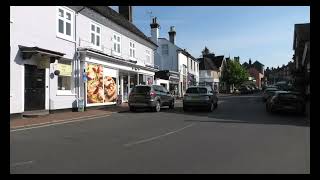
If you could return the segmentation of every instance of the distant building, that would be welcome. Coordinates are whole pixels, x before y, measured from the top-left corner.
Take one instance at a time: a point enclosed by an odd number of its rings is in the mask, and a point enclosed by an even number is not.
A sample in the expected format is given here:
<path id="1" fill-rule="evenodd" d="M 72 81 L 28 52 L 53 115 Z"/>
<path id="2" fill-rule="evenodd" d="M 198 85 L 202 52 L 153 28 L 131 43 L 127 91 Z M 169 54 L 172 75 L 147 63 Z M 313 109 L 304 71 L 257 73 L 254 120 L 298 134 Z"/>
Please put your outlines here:
<path id="1" fill-rule="evenodd" d="M 156 74 L 156 81 L 161 78 L 163 74 L 168 75 L 169 87 L 169 91 L 180 97 L 182 97 L 186 90 L 189 86 L 198 84 L 199 80 L 199 63 L 196 58 L 195 58 L 185 49 L 180 48 L 176 44 L 176 32 L 174 26 L 170 26 L 170 31 L 168 32 L 169 36 L 169 40 L 165 38 L 159 38 L 159 28 L 160 26 L 157 21 L 157 18 L 153 18 L 151 25 L 150 23 L 151 31 L 151 35 L 150 39 L 158 46 L 155 56 L 155 65 L 159 66 L 159 71 L 163 71 Z"/>
<path id="2" fill-rule="evenodd" d="M 200 61 L 199 68 L 199 76 L 200 74 L 199 83 L 200 85 L 204 85 L 213 87 L 213 89 L 219 92 L 220 88 L 220 79 L 223 66 L 224 56 L 215 56 L 215 54 L 211 53 L 212 54 L 204 55 L 203 54 L 203 58 L 198 58 L 199 63 Z"/>
<path id="3" fill-rule="evenodd" d="M 260 88 L 264 85 L 265 81 L 264 83 L 264 65 L 258 61 L 255 61 L 252 65 L 251 60 L 252 59 L 249 59 L 249 63 L 246 62 L 242 64 L 243 67 L 248 70 L 249 73 L 251 77 L 253 77 L 257 86 Z"/>

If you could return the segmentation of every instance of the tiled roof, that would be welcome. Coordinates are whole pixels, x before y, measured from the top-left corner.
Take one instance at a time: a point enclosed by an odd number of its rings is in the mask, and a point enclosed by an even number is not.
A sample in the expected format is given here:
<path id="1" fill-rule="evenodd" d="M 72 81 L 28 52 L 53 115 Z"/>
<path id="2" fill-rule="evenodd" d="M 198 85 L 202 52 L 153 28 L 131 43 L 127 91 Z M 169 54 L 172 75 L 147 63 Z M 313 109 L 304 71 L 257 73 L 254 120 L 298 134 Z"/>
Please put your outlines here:
<path id="1" fill-rule="evenodd" d="M 215 56 L 214 58 L 204 57 L 202 58 L 198 58 L 199 62 L 200 62 L 199 67 L 200 70 L 216 70 L 220 68 L 224 58 L 224 56 Z"/>
<path id="2" fill-rule="evenodd" d="M 109 19 L 115 23 L 121 26 L 131 32 L 135 34 L 145 40 L 152 44 L 158 46 L 153 42 L 142 32 L 132 23 L 122 16 L 117 12 L 111 8 L 107 6 L 86 6 L 89 8 L 95 11 L 105 17 Z"/>

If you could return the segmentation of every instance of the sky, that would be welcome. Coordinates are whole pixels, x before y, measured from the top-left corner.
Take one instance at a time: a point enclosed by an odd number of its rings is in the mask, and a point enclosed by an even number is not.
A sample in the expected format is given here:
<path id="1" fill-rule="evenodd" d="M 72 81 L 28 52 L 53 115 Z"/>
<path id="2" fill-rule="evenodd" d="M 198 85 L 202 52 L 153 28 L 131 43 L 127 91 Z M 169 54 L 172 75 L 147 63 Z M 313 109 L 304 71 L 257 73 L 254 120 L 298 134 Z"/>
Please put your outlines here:
<path id="1" fill-rule="evenodd" d="M 196 58 L 200 56 L 203 49 L 207 46 L 209 50 L 217 55 L 224 55 L 230 57 L 240 56 L 240 63 L 247 62 L 251 58 L 252 62 L 257 60 L 267 67 L 275 67 L 285 65 L 292 60 L 293 53 L 293 42 L 294 24 L 306 23 L 310 23 L 310 6 L 212 6 L 133 6 L 133 23 L 143 32 L 149 37 L 151 29 L 150 28 L 151 16 L 156 17 L 160 26 L 160 37 L 168 38 L 168 32 L 171 26 L 175 26 L 176 32 L 176 45 L 186 50 Z"/>

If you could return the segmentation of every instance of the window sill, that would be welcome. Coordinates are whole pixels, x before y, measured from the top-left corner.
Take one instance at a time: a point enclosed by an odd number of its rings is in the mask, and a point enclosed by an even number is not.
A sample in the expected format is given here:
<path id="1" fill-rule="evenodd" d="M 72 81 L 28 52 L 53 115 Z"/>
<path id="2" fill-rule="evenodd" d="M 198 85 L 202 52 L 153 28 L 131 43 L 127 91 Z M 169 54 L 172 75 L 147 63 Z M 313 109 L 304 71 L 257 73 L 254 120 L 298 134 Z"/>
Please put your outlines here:
<path id="1" fill-rule="evenodd" d="M 56 95 L 59 96 L 75 96 L 77 95 L 68 90 L 57 90 L 57 91 Z"/>
<path id="2" fill-rule="evenodd" d="M 64 37 L 62 36 L 56 35 L 57 38 L 68 41 L 74 43 L 76 43 L 76 41 L 69 38 Z"/>

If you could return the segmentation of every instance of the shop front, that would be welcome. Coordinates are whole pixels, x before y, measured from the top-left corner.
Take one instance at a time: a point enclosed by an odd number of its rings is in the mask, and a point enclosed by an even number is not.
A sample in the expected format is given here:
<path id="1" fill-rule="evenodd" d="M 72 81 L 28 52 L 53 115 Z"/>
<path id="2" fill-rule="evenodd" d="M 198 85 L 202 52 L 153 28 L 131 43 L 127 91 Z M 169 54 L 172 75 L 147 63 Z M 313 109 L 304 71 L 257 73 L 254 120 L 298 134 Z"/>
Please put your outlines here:
<path id="1" fill-rule="evenodd" d="M 130 93 L 133 87 L 137 85 L 144 84 L 153 84 L 154 73 L 156 70 L 154 69 L 137 65 L 128 61 L 89 51 L 86 51 L 86 53 L 82 59 L 82 64 L 84 71 L 85 76 L 83 79 L 83 83 L 85 88 L 82 92 L 83 96 L 85 99 L 85 106 L 89 107 L 92 106 L 110 105 L 118 103 L 127 102 Z"/>

